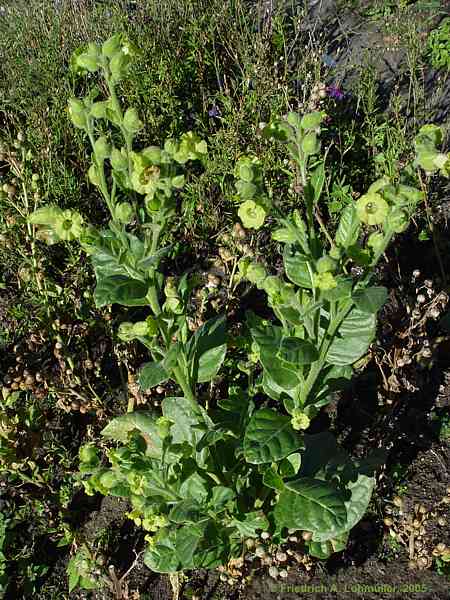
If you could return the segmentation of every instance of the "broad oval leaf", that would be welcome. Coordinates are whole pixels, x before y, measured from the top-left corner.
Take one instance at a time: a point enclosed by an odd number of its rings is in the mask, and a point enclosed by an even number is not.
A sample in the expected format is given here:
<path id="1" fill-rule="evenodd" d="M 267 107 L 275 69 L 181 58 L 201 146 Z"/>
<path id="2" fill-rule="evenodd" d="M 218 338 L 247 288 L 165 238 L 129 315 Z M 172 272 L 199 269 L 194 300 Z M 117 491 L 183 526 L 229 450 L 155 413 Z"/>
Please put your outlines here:
<path id="1" fill-rule="evenodd" d="M 118 275 L 107 277 L 99 277 L 97 273 L 97 284 L 94 293 L 94 299 L 97 308 L 107 305 L 116 303 L 126 306 L 144 306 L 148 304 L 148 299 L 146 298 L 148 291 L 148 284 L 141 281 L 124 276 Z"/>
<path id="2" fill-rule="evenodd" d="M 388 296 L 388 292 L 386 288 L 381 286 L 374 286 L 356 291 L 353 295 L 353 299 L 357 308 L 364 313 L 376 314 L 386 302 Z"/>
<path id="3" fill-rule="evenodd" d="M 345 503 L 347 514 L 347 518 L 345 523 L 339 530 L 315 532 L 312 539 L 317 542 L 321 542 L 344 535 L 354 527 L 361 519 L 365 514 L 371 498 L 375 482 L 375 478 L 360 474 L 355 482 L 350 481 L 346 487 L 351 492 L 351 496 Z"/>
<path id="4" fill-rule="evenodd" d="M 165 528 L 160 530 L 155 537 L 155 541 L 153 545 L 148 547 L 144 555 L 144 562 L 148 568 L 159 573 L 172 573 L 194 567 L 193 557 L 203 533 L 202 528 L 191 525 L 187 525 L 179 529 Z"/>
<path id="5" fill-rule="evenodd" d="M 225 317 L 219 317 L 208 320 L 203 326 L 199 328 L 191 339 L 188 345 L 188 360 L 190 361 L 193 381 L 202 382 L 210 381 L 216 375 L 222 364 L 225 357 L 227 348 L 226 341 Z"/>
<path id="6" fill-rule="evenodd" d="M 347 520 L 347 511 L 342 494 L 333 486 L 320 480 L 309 478 L 302 478 L 294 481 L 286 482 L 286 490 L 280 494 L 274 513 L 277 524 L 282 527 L 305 530 L 315 533 L 334 531 L 339 531 L 345 524 Z"/>
<path id="7" fill-rule="evenodd" d="M 264 472 L 263 477 L 263 482 L 265 486 L 278 491 L 283 491 L 285 488 L 283 480 L 281 476 L 272 468 L 268 467 Z"/>
<path id="8" fill-rule="evenodd" d="M 138 382 L 142 390 L 147 390 L 167 381 L 169 378 L 169 374 L 164 367 L 162 362 L 149 362 L 144 365 L 141 369 L 139 373 Z"/>
<path id="9" fill-rule="evenodd" d="M 294 337 L 284 337 L 281 341 L 280 347 L 278 351 L 278 357 L 284 361 L 292 364 L 293 365 L 305 365 L 310 364 L 317 360 L 318 356 L 318 353 L 316 349 L 310 342 Z"/>
<path id="10" fill-rule="evenodd" d="M 290 251 L 289 246 L 286 246 L 284 254 L 284 266 L 286 275 L 292 282 L 301 287 L 309 289 L 313 288 L 312 279 L 312 267 L 308 268 L 309 261 L 306 256 L 298 253 L 294 254 Z"/>
<path id="11" fill-rule="evenodd" d="M 346 249 L 355 244 L 358 240 L 360 228 L 360 221 L 354 205 L 347 205 L 342 212 L 335 238 L 336 244 Z"/>
<path id="12" fill-rule="evenodd" d="M 134 430 L 138 430 L 147 443 L 147 454 L 156 458 L 160 458 L 162 453 L 162 440 L 158 432 L 158 428 L 156 424 L 156 417 L 150 413 L 137 412 L 127 413 L 115 418 L 102 430 L 101 434 L 106 438 L 112 439 L 119 442 L 126 443 L 130 432 Z"/>
<path id="13" fill-rule="evenodd" d="M 348 533 L 346 533 L 341 536 L 336 536 L 329 540 L 323 542 L 309 541 L 307 545 L 310 555 L 316 557 L 320 559 L 325 560 L 330 557 L 334 553 L 339 552 L 345 549 L 348 539 Z"/>
<path id="14" fill-rule="evenodd" d="M 180 444 L 186 442 L 193 447 L 195 447 L 203 434 L 203 430 L 207 428 L 200 410 L 195 410 L 191 402 L 183 397 L 166 397 L 162 403 L 162 411 L 164 416 L 170 419 L 173 423 L 170 430 L 173 444 Z"/>
<path id="15" fill-rule="evenodd" d="M 376 329 L 376 315 L 363 312 L 357 308 L 353 308 L 344 320 L 339 328 L 335 337 L 328 351 L 326 360 L 330 364 L 340 366 L 351 365 L 364 355 L 367 351 L 374 338 Z"/>
<path id="16" fill-rule="evenodd" d="M 290 417 L 282 415 L 271 409 L 260 409 L 253 414 L 246 429 L 244 437 L 244 456 L 247 462 L 254 464 L 261 464 L 280 460 L 300 448 L 303 444 L 302 440 L 292 427 Z"/>

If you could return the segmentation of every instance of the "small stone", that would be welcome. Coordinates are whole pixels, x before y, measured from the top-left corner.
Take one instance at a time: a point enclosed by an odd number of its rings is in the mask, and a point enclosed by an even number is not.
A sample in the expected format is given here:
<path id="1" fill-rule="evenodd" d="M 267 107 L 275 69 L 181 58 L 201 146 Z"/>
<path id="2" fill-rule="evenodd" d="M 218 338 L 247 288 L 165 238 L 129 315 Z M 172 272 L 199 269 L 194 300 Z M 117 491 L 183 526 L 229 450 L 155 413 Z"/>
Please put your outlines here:
<path id="1" fill-rule="evenodd" d="M 270 533 L 269 533 L 265 531 L 263 531 L 260 536 L 262 538 L 260 539 L 266 540 L 270 538 Z"/>
<path id="2" fill-rule="evenodd" d="M 307 541 L 311 540 L 313 534 L 311 533 L 313 532 L 305 531 L 303 532 L 302 533 L 302 537 L 304 541 Z"/>
<path id="3" fill-rule="evenodd" d="M 288 573 L 286 569 L 285 571 L 284 569 L 279 572 L 279 576 L 284 579 L 288 577 Z"/>
<path id="4" fill-rule="evenodd" d="M 275 557 L 278 562 L 286 562 L 287 558 L 287 554 L 284 552 L 278 551 Z"/>

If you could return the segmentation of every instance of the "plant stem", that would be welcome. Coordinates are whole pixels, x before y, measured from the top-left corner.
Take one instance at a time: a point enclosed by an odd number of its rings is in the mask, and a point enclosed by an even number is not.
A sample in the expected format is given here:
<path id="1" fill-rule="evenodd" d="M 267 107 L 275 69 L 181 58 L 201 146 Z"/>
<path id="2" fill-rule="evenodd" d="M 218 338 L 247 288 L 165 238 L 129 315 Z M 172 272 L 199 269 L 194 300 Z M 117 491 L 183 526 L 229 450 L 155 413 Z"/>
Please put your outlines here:
<path id="1" fill-rule="evenodd" d="M 183 392 L 185 398 L 189 400 L 193 406 L 194 405 L 197 409 L 197 402 L 195 396 L 183 371 L 183 368 L 179 365 L 173 368 L 173 374 L 176 381 L 180 386 Z"/>

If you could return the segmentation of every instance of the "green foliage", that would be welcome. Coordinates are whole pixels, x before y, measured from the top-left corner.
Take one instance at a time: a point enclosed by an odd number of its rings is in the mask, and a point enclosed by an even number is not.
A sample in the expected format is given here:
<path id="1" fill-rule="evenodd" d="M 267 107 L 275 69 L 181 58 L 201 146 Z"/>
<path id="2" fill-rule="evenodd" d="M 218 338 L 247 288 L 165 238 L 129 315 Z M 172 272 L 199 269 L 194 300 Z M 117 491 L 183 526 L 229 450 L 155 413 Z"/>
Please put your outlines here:
<path id="1" fill-rule="evenodd" d="M 283 254 L 286 281 L 281 277 L 269 276 L 262 265 L 242 263 L 241 274 L 267 293 L 268 301 L 281 325 L 264 323 L 253 315 L 249 315 L 248 323 L 263 371 L 261 379 L 262 390 L 273 399 L 283 402 L 285 408 L 292 416 L 297 428 L 316 415 L 319 408 L 327 403 L 331 392 L 341 387 L 351 377 L 352 365 L 366 353 L 375 336 L 376 314 L 386 300 L 387 290 L 370 284 L 377 263 L 393 236 L 406 228 L 415 208 L 424 196 L 420 191 L 403 183 L 393 183 L 387 178 L 380 179 L 353 205 L 349 205 L 342 211 L 334 239 L 328 233 L 322 221 L 317 219 L 316 206 L 323 196 L 325 161 L 313 157 L 321 150 L 317 135 L 323 118 L 323 113 L 311 113 L 301 117 L 291 112 L 285 121 L 277 121 L 265 127 L 262 134 L 286 143 L 291 158 L 297 165 L 303 187 L 306 221 L 298 210 L 286 217 L 274 212 L 279 224 L 272 237 L 285 246 Z M 362 268 L 363 275 L 358 281 L 348 276 L 349 268 L 353 263 Z M 369 226 L 370 235 L 365 245 L 359 242 L 365 225 Z"/>
<path id="2" fill-rule="evenodd" d="M 72 57 L 75 72 L 101 73 L 109 93 L 104 100 L 95 86 L 82 98 L 69 101 L 69 113 L 74 126 L 86 134 L 93 150 L 87 176 L 103 198 L 111 216 L 107 228 L 99 230 L 72 211 L 47 206 L 35 212 L 29 222 L 42 227 L 48 242 L 78 240 L 92 261 L 96 278 L 95 301 L 98 307 L 116 303 L 128 307 L 143 307 L 151 313 L 141 321 L 121 323 L 117 336 L 124 341 L 139 340 L 152 357 L 140 370 L 139 383 L 143 391 L 173 379 L 183 392 L 162 402 L 162 414 L 131 412 L 114 419 L 103 429 L 103 437 L 114 444 L 107 452 L 109 466 L 104 465 L 92 444 L 80 449 L 80 470 L 86 492 L 129 498 L 132 508 L 129 517 L 148 532 L 145 562 L 153 571 L 170 573 L 186 569 L 215 567 L 241 554 L 245 539 L 270 530 L 277 542 L 284 542 L 290 529 L 310 531 L 309 551 L 321 559 L 345 547 L 348 533 L 364 515 L 375 483 L 371 464 L 353 464 L 329 434 L 307 435 L 309 424 L 334 391 L 351 379 L 353 364 L 366 354 L 375 336 L 376 314 L 386 300 L 386 289 L 370 284 L 377 264 L 394 235 L 404 230 L 423 195 L 404 179 L 394 182 L 385 177 L 375 182 L 360 199 L 343 210 L 333 239 L 319 216 L 318 207 L 326 192 L 326 171 L 319 137 L 325 113 L 288 114 L 286 120 L 277 120 L 262 128 L 263 137 L 284 143 L 301 183 L 305 209 L 282 215 L 264 189 L 262 165 L 257 158 L 242 157 L 235 166 L 237 211 L 246 227 L 259 229 L 270 212 L 278 222 L 272 238 L 284 246 L 283 259 L 286 278 L 269 274 L 260 263 L 245 261 L 240 265 L 240 274 L 265 292 L 278 322 L 267 322 L 249 312 L 248 321 L 254 358 L 261 363 L 262 373 L 254 389 L 229 388 L 227 397 L 204 405 L 199 399 L 197 385 L 213 381 L 224 362 L 227 349 L 225 316 L 213 317 L 192 333 L 188 327 L 187 312 L 195 280 L 187 273 L 179 277 L 164 277 L 159 265 L 173 248 L 160 245 L 161 235 L 171 227 L 187 176 L 186 164 L 195 160 L 206 164 L 207 143 L 191 132 L 167 139 L 163 145 L 136 150 L 136 136 L 144 127 L 135 108 L 122 109 L 116 90 L 137 52 L 124 35 L 115 35 L 100 46 L 92 43 Z M 69 564 L 70 589 L 97 585 L 90 577 L 93 558 L 84 546 Z M 281 410 L 255 405 L 250 393 L 259 387 Z M 361 268 L 363 275 L 358 281 L 348 275 L 353 264 Z M 421 132 L 425 146 L 438 134 L 430 129 Z"/>
<path id="3" fill-rule="evenodd" d="M 438 28 L 431 31 L 428 38 L 428 53 L 432 66 L 437 69 L 442 68 L 450 70 L 450 17 L 446 17 L 441 22 Z"/>
<path id="4" fill-rule="evenodd" d="M 96 560 L 89 549 L 86 545 L 82 545 L 78 549 L 75 554 L 69 561 L 67 567 L 67 572 L 69 580 L 69 592 L 72 592 L 77 586 L 86 590 L 92 590 L 101 587 L 101 583 L 95 573 L 98 567 Z"/>
<path id="5" fill-rule="evenodd" d="M 442 131 L 440 127 L 432 124 L 428 124 L 421 127 L 418 134 L 415 139 L 416 159 L 415 164 L 419 166 L 430 174 L 438 172 L 443 176 L 449 178 L 450 176 L 450 154 L 439 152 L 438 147 L 442 142 Z"/>

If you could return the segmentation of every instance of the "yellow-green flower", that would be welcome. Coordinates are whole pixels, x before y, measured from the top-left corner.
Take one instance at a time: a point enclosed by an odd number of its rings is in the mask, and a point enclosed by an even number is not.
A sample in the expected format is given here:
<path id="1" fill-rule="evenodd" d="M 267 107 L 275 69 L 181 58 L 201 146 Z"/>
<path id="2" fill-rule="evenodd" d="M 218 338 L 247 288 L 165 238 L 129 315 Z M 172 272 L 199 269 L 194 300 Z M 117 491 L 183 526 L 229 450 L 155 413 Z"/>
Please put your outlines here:
<path id="1" fill-rule="evenodd" d="M 291 421 L 292 427 L 296 430 L 300 431 L 301 430 L 305 430 L 309 427 L 310 423 L 310 418 L 304 413 L 299 409 L 295 409 L 293 412 Z"/>
<path id="2" fill-rule="evenodd" d="M 319 273 L 314 275 L 314 286 L 319 289 L 323 291 L 327 291 L 333 289 L 337 287 L 337 282 L 332 273 L 330 272 L 323 273 Z"/>
<path id="3" fill-rule="evenodd" d="M 83 217 L 78 213 L 69 209 L 67 209 L 62 211 L 61 215 L 54 225 L 54 230 L 59 239 L 69 241 L 79 239 L 83 231 Z"/>
<path id="4" fill-rule="evenodd" d="M 263 224 L 265 219 L 266 213 L 265 209 L 261 206 L 257 204 L 252 200 L 246 200 L 240 207 L 238 211 L 239 218 L 240 218 L 245 228 L 250 228 L 259 229 Z"/>
<path id="5" fill-rule="evenodd" d="M 377 225 L 383 223 L 388 213 L 389 208 L 387 203 L 379 193 L 368 193 L 359 198 L 356 204 L 356 211 L 361 221 L 369 225 Z"/>

